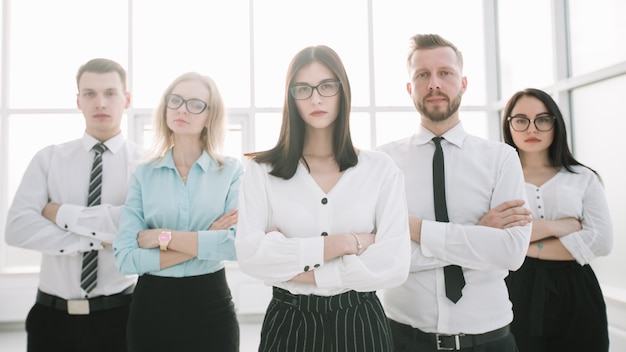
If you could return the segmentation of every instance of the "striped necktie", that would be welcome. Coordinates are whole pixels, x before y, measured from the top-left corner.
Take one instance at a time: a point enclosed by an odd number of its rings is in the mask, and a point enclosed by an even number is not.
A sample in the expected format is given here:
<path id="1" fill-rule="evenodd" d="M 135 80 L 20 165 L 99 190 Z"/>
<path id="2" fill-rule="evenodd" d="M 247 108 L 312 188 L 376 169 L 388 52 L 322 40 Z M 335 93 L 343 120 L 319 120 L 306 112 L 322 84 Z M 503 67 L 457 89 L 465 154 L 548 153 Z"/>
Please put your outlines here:
<path id="1" fill-rule="evenodd" d="M 90 178 L 88 198 L 88 207 L 99 205 L 101 201 L 102 173 L 102 153 L 108 148 L 102 143 L 98 143 L 92 148 L 95 153 Z M 98 251 L 94 250 L 88 252 L 84 252 L 83 257 L 81 277 L 81 288 L 83 288 L 88 295 L 97 284 L 97 273 Z"/>
<path id="2" fill-rule="evenodd" d="M 433 141 L 435 144 L 435 152 L 433 158 L 433 185 L 436 220 L 440 222 L 449 222 L 446 200 L 445 189 L 444 157 L 441 145 L 442 137 L 434 137 Z M 459 265 L 449 265 L 444 267 L 444 276 L 446 295 L 452 302 L 457 303 L 462 296 L 462 289 L 465 285 L 465 281 L 462 269 Z"/>

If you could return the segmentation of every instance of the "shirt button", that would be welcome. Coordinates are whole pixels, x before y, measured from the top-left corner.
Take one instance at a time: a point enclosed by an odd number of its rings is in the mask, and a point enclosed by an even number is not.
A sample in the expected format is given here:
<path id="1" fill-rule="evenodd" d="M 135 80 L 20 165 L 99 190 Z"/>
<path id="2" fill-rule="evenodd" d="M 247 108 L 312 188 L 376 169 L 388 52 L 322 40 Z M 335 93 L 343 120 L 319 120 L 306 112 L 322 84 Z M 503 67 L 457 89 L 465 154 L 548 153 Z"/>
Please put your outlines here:
<path id="1" fill-rule="evenodd" d="M 310 268 L 308 265 L 304 267 L 304 271 L 307 272 Z"/>
<path id="2" fill-rule="evenodd" d="M 323 232 L 322 231 L 321 236 L 328 236 L 328 233 L 327 232 Z"/>
<path id="3" fill-rule="evenodd" d="M 95 236 L 97 234 L 94 232 L 92 232 L 92 235 Z"/>
<path id="4" fill-rule="evenodd" d="M 323 204 L 327 204 L 328 202 L 327 198 L 322 198 L 321 203 Z"/>
<path id="5" fill-rule="evenodd" d="M 68 229 L 68 225 L 66 223 L 64 226 L 65 229 Z"/>
<path id="6" fill-rule="evenodd" d="M 320 265 L 321 264 L 316 264 L 315 263 L 314 268 L 318 268 Z"/>
<path id="7" fill-rule="evenodd" d="M 538 207 L 540 210 L 542 208 L 540 204 Z"/>
<path id="8" fill-rule="evenodd" d="M 90 243 L 89 246 L 92 247 L 93 247 L 93 243 Z"/>

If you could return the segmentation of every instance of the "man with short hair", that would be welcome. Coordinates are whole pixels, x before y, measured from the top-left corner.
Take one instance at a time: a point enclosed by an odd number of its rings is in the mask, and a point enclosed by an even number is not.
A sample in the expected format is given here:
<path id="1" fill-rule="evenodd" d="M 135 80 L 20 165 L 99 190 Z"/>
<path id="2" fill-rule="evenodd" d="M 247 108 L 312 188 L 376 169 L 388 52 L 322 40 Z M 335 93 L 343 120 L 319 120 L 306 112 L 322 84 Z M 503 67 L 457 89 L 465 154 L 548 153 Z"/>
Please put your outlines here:
<path id="1" fill-rule="evenodd" d="M 381 146 L 380 150 L 387 152 L 404 172 L 412 250 L 412 259 L 409 277 L 403 285 L 384 290 L 384 307 L 389 319 L 396 351 L 430 351 L 447 350 L 501 352 L 517 351 L 515 340 L 508 327 L 513 315 L 504 279 L 510 271 L 520 267 L 525 257 L 531 234 L 530 211 L 525 204 L 526 197 L 521 166 L 515 150 L 501 142 L 485 140 L 466 133 L 459 119 L 458 109 L 468 81 L 462 74 L 463 62 L 461 54 L 453 44 L 438 35 L 429 34 L 412 36 L 412 49 L 408 58 L 409 80 L 407 90 L 421 116 L 421 123 L 413 136 Z"/>
<path id="2" fill-rule="evenodd" d="M 6 242 L 10 245 L 42 252 L 39 287 L 35 304 L 29 312 L 26 322 L 28 351 L 126 351 L 126 324 L 132 292 L 136 278 L 120 274 L 115 267 L 111 245 L 117 233 L 120 211 L 125 199 L 129 178 L 140 157 L 140 150 L 137 145 L 126 140 L 121 133 L 121 123 L 124 112 L 130 105 L 131 96 L 126 87 L 126 71 L 116 62 L 106 59 L 96 58 L 82 65 L 77 74 L 77 107 L 84 115 L 86 128 L 82 138 L 61 144 L 48 146 L 37 153 L 26 170 L 9 211 L 6 228 Z"/>

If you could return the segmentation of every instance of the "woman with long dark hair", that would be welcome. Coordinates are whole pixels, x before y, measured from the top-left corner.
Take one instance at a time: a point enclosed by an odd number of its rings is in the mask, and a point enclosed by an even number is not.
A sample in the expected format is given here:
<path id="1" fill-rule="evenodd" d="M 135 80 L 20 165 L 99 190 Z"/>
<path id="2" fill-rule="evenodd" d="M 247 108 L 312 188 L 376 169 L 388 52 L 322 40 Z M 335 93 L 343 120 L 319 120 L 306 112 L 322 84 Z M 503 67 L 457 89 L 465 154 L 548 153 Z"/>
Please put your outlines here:
<path id="1" fill-rule="evenodd" d="M 390 157 L 381 152 L 355 149 L 351 141 L 349 127 L 351 95 L 349 82 L 343 64 L 335 51 L 326 46 L 306 47 L 293 58 L 287 75 L 281 132 L 276 146 L 270 150 L 248 154 L 252 159 L 246 169 L 240 194 L 240 210 L 236 246 L 239 265 L 243 272 L 263 280 L 273 287 L 273 297 L 265 315 L 259 351 L 392 351 L 392 342 L 385 314 L 376 294 L 376 290 L 401 284 L 407 278 L 409 267 L 410 242 L 403 176 Z"/>
<path id="2" fill-rule="evenodd" d="M 613 245 L 612 225 L 601 179 L 595 171 L 577 161 L 569 150 L 563 116 L 555 101 L 545 91 L 529 88 L 514 94 L 505 107 L 502 124 L 504 141 L 517 149 L 523 168 L 529 204 L 533 214 L 532 234 L 525 262 L 519 270 L 510 273 L 506 280 L 513 305 L 514 319 L 511 328 L 521 352 L 564 351 L 607 351 L 609 346 L 606 307 L 600 287 L 593 271 L 589 264 L 596 257 L 608 255 Z"/>

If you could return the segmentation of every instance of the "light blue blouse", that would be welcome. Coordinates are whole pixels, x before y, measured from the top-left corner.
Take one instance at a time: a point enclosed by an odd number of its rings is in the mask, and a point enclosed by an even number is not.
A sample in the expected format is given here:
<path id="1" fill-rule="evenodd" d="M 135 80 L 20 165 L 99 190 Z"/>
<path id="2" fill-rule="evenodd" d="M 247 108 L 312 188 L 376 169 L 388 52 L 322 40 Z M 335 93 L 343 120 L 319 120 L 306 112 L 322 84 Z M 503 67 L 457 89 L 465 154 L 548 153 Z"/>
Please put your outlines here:
<path id="1" fill-rule="evenodd" d="M 224 267 L 223 261 L 236 259 L 234 243 L 236 232 L 235 226 L 225 230 L 208 230 L 212 223 L 227 212 L 238 207 L 238 198 L 240 179 L 243 173 L 243 169 L 239 161 L 233 158 L 226 158 L 223 167 L 219 168 L 216 162 L 204 151 L 191 168 L 186 185 L 181 179 L 175 167 L 171 150 L 163 158 L 139 165 L 131 179 L 125 204 L 122 209 L 120 221 L 120 231 L 113 245 L 116 265 L 121 272 L 127 274 L 147 274 L 171 277 L 186 277 L 216 272 Z M 181 231 L 198 231 L 198 256 L 191 260 L 160 270 L 160 248 L 144 249 L 138 247 L 137 235 L 141 230 L 154 228 L 165 228 Z"/>

